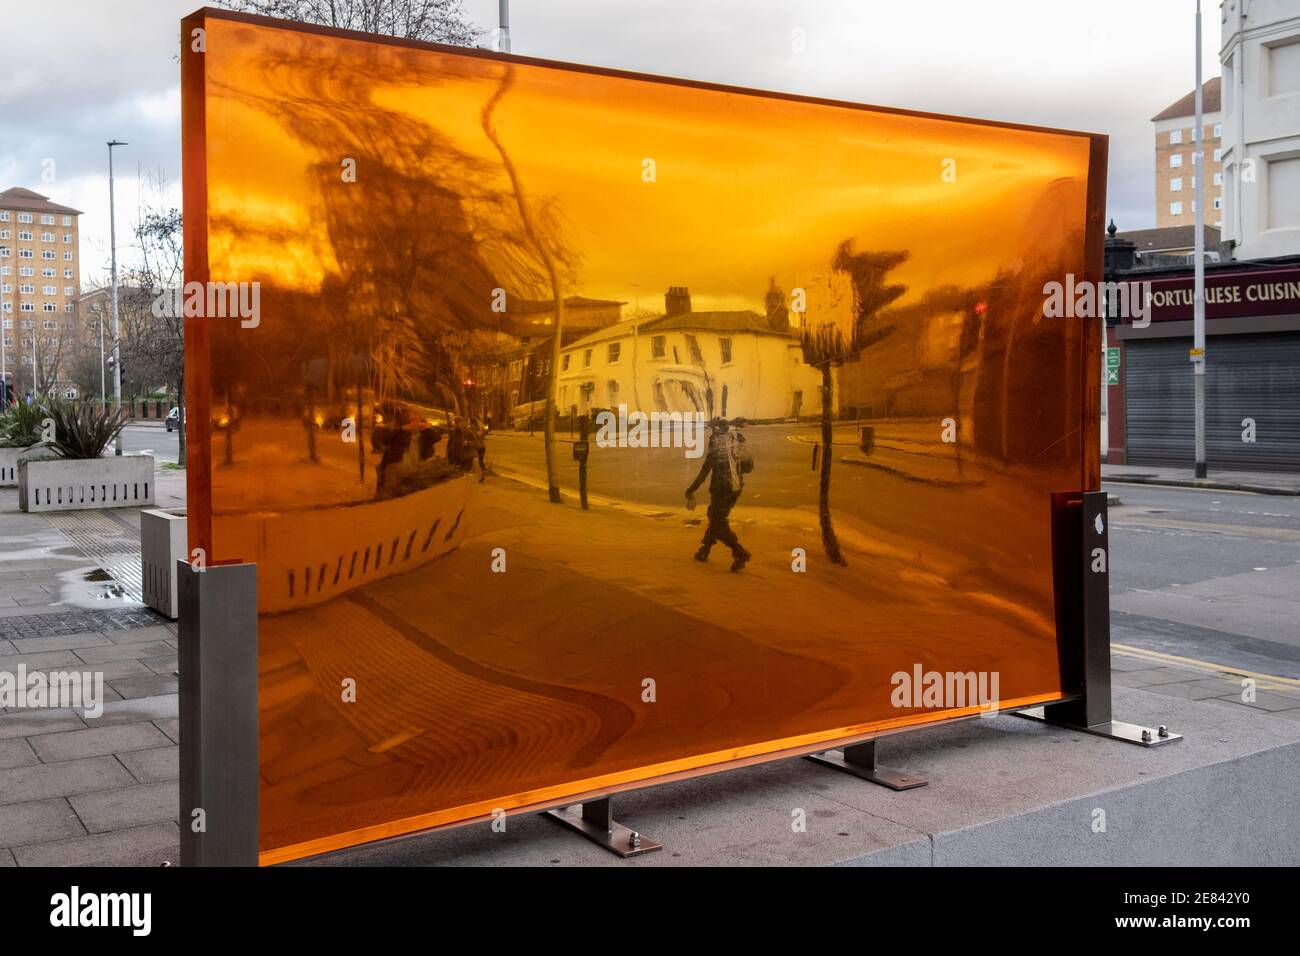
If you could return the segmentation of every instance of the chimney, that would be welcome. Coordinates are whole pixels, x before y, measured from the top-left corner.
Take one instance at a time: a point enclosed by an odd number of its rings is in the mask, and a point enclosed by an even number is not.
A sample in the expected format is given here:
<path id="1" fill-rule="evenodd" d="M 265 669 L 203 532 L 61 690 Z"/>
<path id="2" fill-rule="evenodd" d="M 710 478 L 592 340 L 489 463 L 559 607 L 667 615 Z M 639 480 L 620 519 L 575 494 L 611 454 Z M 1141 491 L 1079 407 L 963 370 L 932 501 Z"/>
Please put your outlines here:
<path id="1" fill-rule="evenodd" d="M 691 302 L 689 290 L 686 286 L 675 286 L 669 288 L 665 296 L 665 309 L 668 316 L 684 314 L 691 312 Z"/>

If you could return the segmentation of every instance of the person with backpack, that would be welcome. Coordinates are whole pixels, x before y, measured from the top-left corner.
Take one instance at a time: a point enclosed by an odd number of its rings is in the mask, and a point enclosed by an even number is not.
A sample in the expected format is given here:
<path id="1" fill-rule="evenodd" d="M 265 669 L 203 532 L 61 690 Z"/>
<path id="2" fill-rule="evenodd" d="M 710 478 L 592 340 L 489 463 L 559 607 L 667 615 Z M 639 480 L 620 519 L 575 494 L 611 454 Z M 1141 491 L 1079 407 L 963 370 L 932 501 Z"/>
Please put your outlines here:
<path id="1" fill-rule="evenodd" d="M 708 511 L 708 524 L 699 548 L 694 556 L 697 561 L 706 562 L 713 544 L 719 540 L 733 552 L 732 572 L 740 572 L 751 557 L 729 525 L 729 514 L 737 502 L 743 489 L 744 475 L 753 469 L 753 458 L 739 430 L 732 430 L 725 419 L 717 418 L 710 425 L 711 433 L 701 470 L 686 492 L 687 508 L 693 510 L 695 506 L 695 492 L 708 476 L 710 500 Z M 744 424 L 738 418 L 736 425 Z"/>

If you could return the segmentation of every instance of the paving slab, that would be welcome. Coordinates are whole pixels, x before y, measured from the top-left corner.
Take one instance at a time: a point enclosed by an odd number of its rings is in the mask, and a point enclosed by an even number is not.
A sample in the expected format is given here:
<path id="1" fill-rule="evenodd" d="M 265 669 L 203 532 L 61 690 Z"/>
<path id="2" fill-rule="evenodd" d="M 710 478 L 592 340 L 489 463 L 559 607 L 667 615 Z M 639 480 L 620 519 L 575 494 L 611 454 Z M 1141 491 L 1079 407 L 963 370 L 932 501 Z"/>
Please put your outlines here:
<path id="1" fill-rule="evenodd" d="M 55 763 L 18 767 L 0 771 L 0 799 L 7 803 L 16 803 L 41 799 L 54 796 L 64 796 L 107 788 L 127 786 L 134 783 L 134 779 L 124 767 L 110 755 Z"/>
<path id="2" fill-rule="evenodd" d="M 151 783 L 179 779 L 179 746 L 172 745 L 153 749 L 136 751 L 117 754 L 118 758 L 141 783 Z"/>
<path id="3" fill-rule="evenodd" d="M 25 709 L 15 708 L 0 717 L 0 739 L 5 739 L 73 730 L 84 729 L 86 725 L 82 718 L 82 712 L 68 708 L 36 709 Z"/>
<path id="4" fill-rule="evenodd" d="M 42 762 L 46 763 L 157 748 L 171 744 L 163 732 L 147 721 L 103 727 L 94 726 L 90 729 L 43 735 L 30 738 L 30 744 Z"/>
<path id="5" fill-rule="evenodd" d="M 174 655 L 174 649 L 167 642 L 150 641 L 116 644 L 76 649 L 73 653 L 82 661 L 89 664 L 101 664 L 120 661 L 152 659 L 170 653 Z M 4 666 L 4 660 L 0 657 L 0 667 Z"/>
<path id="6" fill-rule="evenodd" d="M 137 826 L 178 820 L 179 813 L 179 787 L 175 781 L 165 781 L 71 795 L 69 801 L 88 831 L 92 833 L 118 831 Z"/>
<path id="7" fill-rule="evenodd" d="M 0 739 L 0 770 L 39 763 L 39 761 L 27 740 L 21 737 Z M 0 800 L 4 799 L 0 795 Z"/>
<path id="8" fill-rule="evenodd" d="M 178 696 L 174 693 L 165 695 L 142 697 L 106 702 L 103 707 L 103 714 L 95 720 L 100 726 L 134 721 L 176 718 L 178 714 Z"/>
<path id="9" fill-rule="evenodd" d="M 179 830 L 176 822 L 156 824 L 108 833 L 97 834 L 17 848 L 13 853 L 19 866 L 120 866 L 161 865 L 165 860 L 176 864 L 179 859 Z"/>
<path id="10" fill-rule="evenodd" d="M 0 806 L 0 846 L 13 847 L 84 835 L 87 831 L 65 797 L 46 799 Z"/>

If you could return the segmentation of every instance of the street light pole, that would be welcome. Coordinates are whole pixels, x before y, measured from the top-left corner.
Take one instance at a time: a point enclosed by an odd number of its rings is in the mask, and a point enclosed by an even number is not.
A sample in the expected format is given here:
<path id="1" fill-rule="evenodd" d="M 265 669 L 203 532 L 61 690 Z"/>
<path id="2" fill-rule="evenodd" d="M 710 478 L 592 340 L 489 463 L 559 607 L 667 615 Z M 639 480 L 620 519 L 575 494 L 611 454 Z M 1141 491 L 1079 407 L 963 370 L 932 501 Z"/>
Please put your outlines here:
<path id="1" fill-rule="evenodd" d="M 107 143 L 109 155 L 110 228 L 111 274 L 111 288 L 113 331 L 112 350 L 114 365 L 114 386 L 115 408 L 121 410 L 120 332 L 115 237 L 114 179 L 113 177 L 112 152 L 114 146 L 123 146 L 129 144 L 114 140 Z M 123 453 L 123 444 L 120 430 L 115 441 L 115 454 L 120 457 Z"/>
<path id="2" fill-rule="evenodd" d="M 1197 0 L 1195 37 L 1196 49 L 1195 127 L 1193 135 L 1194 199 L 1194 339 L 1191 357 L 1194 372 L 1195 478 L 1207 477 L 1206 449 L 1205 324 L 1204 228 L 1204 127 L 1202 81 L 1202 31 L 1201 2 Z"/>
<path id="3" fill-rule="evenodd" d="M 499 0 L 499 34 L 500 38 L 499 47 L 499 52 L 511 52 L 509 25 L 509 0 Z"/>

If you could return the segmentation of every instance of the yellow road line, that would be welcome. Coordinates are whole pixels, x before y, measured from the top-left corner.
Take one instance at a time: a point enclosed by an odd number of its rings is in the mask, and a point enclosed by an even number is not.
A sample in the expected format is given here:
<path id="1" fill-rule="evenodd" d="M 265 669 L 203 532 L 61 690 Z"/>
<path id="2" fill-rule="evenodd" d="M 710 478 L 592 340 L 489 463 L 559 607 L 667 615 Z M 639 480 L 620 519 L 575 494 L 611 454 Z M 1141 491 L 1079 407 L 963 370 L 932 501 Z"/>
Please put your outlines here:
<path id="1" fill-rule="evenodd" d="M 1274 675 L 1270 675 L 1212 662 L 1158 652 L 1122 644 L 1112 643 L 1112 649 L 1130 656 L 1194 667 L 1195 668 L 1248 677 L 1256 679 L 1258 689 L 1300 689 L 1300 680 Z M 1268 682 L 1271 686 L 1265 687 L 1263 682 Z"/>

